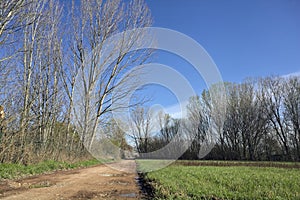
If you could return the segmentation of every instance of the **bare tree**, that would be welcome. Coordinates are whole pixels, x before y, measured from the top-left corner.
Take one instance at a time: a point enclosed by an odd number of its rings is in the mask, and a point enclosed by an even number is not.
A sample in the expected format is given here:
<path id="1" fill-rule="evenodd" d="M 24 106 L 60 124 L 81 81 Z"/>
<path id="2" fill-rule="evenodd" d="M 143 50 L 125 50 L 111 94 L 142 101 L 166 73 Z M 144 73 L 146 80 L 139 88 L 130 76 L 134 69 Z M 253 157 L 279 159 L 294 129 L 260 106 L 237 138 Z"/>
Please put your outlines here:
<path id="1" fill-rule="evenodd" d="M 188 142 L 192 145 L 190 145 L 189 151 L 191 158 L 198 159 L 200 153 L 202 149 L 200 148 L 204 145 L 203 144 L 207 138 L 210 120 L 210 116 L 209 111 L 206 106 L 202 100 L 200 96 L 190 97 L 189 103 L 187 107 L 187 118 L 184 124 L 188 136 L 187 139 L 191 142 Z"/>
<path id="2" fill-rule="evenodd" d="M 211 85 L 209 89 L 210 90 L 204 90 L 202 94 L 202 98 L 203 104 L 205 107 L 206 112 L 209 117 L 208 126 L 208 130 L 207 132 L 205 142 L 206 140 L 206 146 L 204 152 L 210 151 L 212 147 L 215 143 L 217 143 L 217 147 L 221 151 L 225 151 L 226 141 L 225 142 L 224 128 L 224 124 L 226 113 L 227 100 L 226 93 L 224 92 L 226 88 L 226 84 L 222 83 L 216 83 L 212 85 Z"/>
<path id="3" fill-rule="evenodd" d="M 59 71 L 62 64 L 61 59 L 61 40 L 59 36 L 59 26 L 61 10 L 60 6 L 52 0 L 45 0 L 41 1 L 24 1 L 26 4 L 20 12 L 28 14 L 23 20 L 22 30 L 18 32 L 20 38 L 22 38 L 22 49 L 16 57 L 18 62 L 14 61 L 15 67 L 13 73 L 9 76 L 14 77 L 15 81 L 10 83 L 9 87 L 14 88 L 10 106 L 14 104 L 14 108 L 8 106 L 11 110 L 8 112 L 11 120 L 14 120 L 14 127 L 18 127 L 18 130 L 14 130 L 11 135 L 7 145 L 11 146 L 11 160 L 14 162 L 27 162 L 30 158 L 32 152 L 38 155 L 48 155 L 40 152 L 43 147 L 43 152 L 47 152 L 46 147 L 53 144 L 53 128 L 57 121 L 59 114 L 60 101 L 59 88 Z"/>
<path id="4" fill-rule="evenodd" d="M 46 2 L 47 1 L 37 1 L 31 3 L 24 12 L 32 13 L 32 17 L 36 20 L 31 24 L 25 27 L 23 33 L 23 43 L 22 64 L 19 68 L 21 75 L 20 80 L 22 99 L 20 114 L 20 124 L 19 126 L 20 130 L 19 132 L 20 134 L 18 143 L 20 144 L 17 155 L 16 159 L 21 161 L 26 157 L 24 157 L 26 142 L 26 137 L 29 131 L 30 127 L 29 127 L 32 116 L 30 112 L 33 105 L 33 101 L 36 96 L 33 90 L 34 82 L 34 73 L 36 72 L 38 60 L 39 56 L 38 55 L 40 49 L 39 42 L 39 38 L 42 37 L 42 32 L 41 30 L 44 19 L 42 16 Z M 31 22 L 31 18 L 27 18 L 25 23 L 27 24 Z"/>
<path id="5" fill-rule="evenodd" d="M 131 52 L 132 47 L 144 42 L 145 36 L 137 29 L 151 25 L 151 20 L 148 8 L 143 1 L 134 0 L 126 4 L 119 0 L 102 1 L 98 0 L 92 1 L 82 1 L 80 7 L 77 11 L 79 18 L 73 20 L 74 27 L 79 27 L 74 33 L 75 43 L 73 51 L 76 67 L 80 71 L 77 77 L 78 89 L 75 85 L 75 93 L 82 95 L 76 97 L 69 95 L 72 99 L 71 102 L 82 99 L 81 108 L 75 107 L 74 115 L 77 117 L 78 127 L 80 127 L 81 138 L 90 149 L 96 136 L 99 125 L 106 118 L 102 117 L 113 110 L 125 106 L 121 102 L 135 86 L 134 81 L 137 74 L 135 70 L 126 74 L 134 66 L 143 63 L 149 56 L 149 51 Z M 122 33 L 119 40 L 111 41 L 110 37 L 123 31 L 134 29 L 129 33 Z M 113 100 L 115 105 L 120 106 L 112 106 Z"/>
<path id="6" fill-rule="evenodd" d="M 1 0 L 0 5 L 0 45 L 2 49 L 0 61 L 0 103 L 5 106 L 6 114 L 5 122 L 8 127 L 3 135 L 0 146 L 0 158 L 2 162 L 6 161 L 26 163 L 34 153 L 34 159 L 58 159 L 66 152 L 85 152 L 78 136 L 90 147 L 97 136 L 99 127 L 103 125 L 111 111 L 127 107 L 123 101 L 136 86 L 136 78 L 139 73 L 139 68 L 133 69 L 135 65 L 139 65 L 145 62 L 151 54 L 150 50 L 131 51 L 145 42 L 145 34 L 138 29 L 149 26 L 151 22 L 150 12 L 143 1 L 133 0 L 128 3 L 118 0 L 103 1 L 99 0 L 73 2 L 69 19 L 62 12 L 62 6 L 54 0 Z M 76 122 L 76 110 L 79 104 L 83 109 L 83 117 Z M 64 34 L 61 22 L 62 14 L 65 18 L 66 26 L 70 25 L 70 31 Z M 76 98 L 75 93 L 84 95 L 83 104 Z M 119 34 L 117 42 L 110 39 L 114 34 Z M 79 82 L 79 90 L 76 86 Z"/>
<path id="7" fill-rule="evenodd" d="M 59 73 L 62 66 L 62 52 L 61 35 L 59 31 L 60 25 L 61 8 L 59 4 L 51 0 L 47 2 L 47 9 L 43 14 L 44 18 L 41 22 L 40 34 L 44 36 L 39 37 L 39 41 L 36 58 L 39 61 L 35 64 L 36 70 L 33 74 L 34 80 L 32 86 L 32 90 L 36 97 L 33 101 L 33 104 L 31 110 L 34 117 L 33 120 L 37 126 L 32 128 L 37 131 L 35 141 L 37 150 L 41 150 L 41 155 L 47 155 L 46 152 L 52 152 L 48 149 L 60 149 L 63 147 L 61 140 L 63 140 L 62 133 L 58 132 L 59 135 L 54 135 L 54 129 L 59 119 L 59 114 L 62 102 L 61 101 L 62 92 L 61 88 Z M 56 148 L 52 147 L 56 145 Z"/>
<path id="8" fill-rule="evenodd" d="M 12 37 L 13 33 L 20 31 L 22 27 L 23 27 L 29 24 L 28 23 L 24 23 L 25 19 L 30 17 L 26 15 L 25 15 L 24 11 L 26 7 L 32 2 L 28 0 L 2 0 L 0 3 L 0 46 L 2 47 L 6 45 L 12 46 L 8 44 L 12 42 L 14 38 Z M 4 61 L 13 57 L 13 55 L 4 55 L 4 57 L 0 59 L 0 63 Z M 29 21 L 32 22 L 33 20 Z"/>
<path id="9" fill-rule="evenodd" d="M 172 119 L 170 115 L 168 114 L 163 113 L 165 112 L 160 112 L 158 118 L 160 130 L 160 136 L 162 141 L 165 145 L 169 143 L 177 132 L 176 130 L 175 133 L 171 130 Z"/>
<path id="10" fill-rule="evenodd" d="M 285 85 L 285 92 L 286 90 L 284 97 L 284 116 L 286 123 L 287 128 L 289 133 L 292 145 L 295 150 L 294 152 L 295 160 L 299 161 L 300 159 L 300 78 L 299 76 L 297 77 L 291 77 L 286 80 Z"/>
<path id="11" fill-rule="evenodd" d="M 180 119 L 172 118 L 170 115 L 163 112 L 160 112 L 158 116 L 158 122 L 160 129 L 158 136 L 160 141 L 159 144 L 160 144 L 159 148 L 160 148 L 159 154 L 156 155 L 160 158 L 167 158 L 171 159 L 171 158 L 175 159 L 179 157 L 183 153 L 186 148 L 186 143 L 185 139 L 187 139 L 183 133 L 182 128 L 182 119 Z"/>
<path id="12" fill-rule="evenodd" d="M 285 119 L 283 113 L 283 109 L 284 97 L 283 93 L 285 89 L 283 83 L 283 79 L 279 77 L 268 77 L 270 78 L 265 78 L 262 82 L 263 86 L 262 97 L 262 101 L 264 104 L 264 113 L 268 114 L 271 125 L 281 146 L 282 146 L 283 154 L 289 158 L 290 158 L 291 154 L 290 155 L 289 139 L 290 137 L 286 126 Z"/>
<path id="13" fill-rule="evenodd" d="M 15 61 L 11 58 L 16 58 L 18 49 L 17 41 L 19 42 L 19 37 L 16 36 L 16 34 L 21 32 L 22 28 L 28 24 L 24 23 L 27 19 L 31 17 L 25 15 L 24 11 L 31 1 L 27 0 L 1 0 L 0 3 L 0 47 L 1 51 L 0 64 L 0 90 L 1 100 L 0 98 L 1 103 L 4 103 L 6 94 L 8 96 L 8 89 L 9 85 L 8 85 L 12 78 L 10 77 L 13 70 L 14 63 Z"/>
<path id="14" fill-rule="evenodd" d="M 240 159 L 241 157 L 241 134 L 240 130 L 241 130 L 239 125 L 240 123 L 240 116 L 239 109 L 240 103 L 239 105 L 240 100 L 239 93 L 239 86 L 236 84 L 229 84 L 231 85 L 227 85 L 228 93 L 228 102 L 226 114 L 226 118 L 224 124 L 224 134 L 226 138 L 227 143 L 229 150 L 228 148 L 227 158 L 236 159 Z"/>
<path id="15" fill-rule="evenodd" d="M 153 114 L 149 109 L 143 107 L 137 106 L 138 107 L 134 108 L 131 114 L 131 118 L 129 122 L 130 124 L 130 131 L 129 136 L 134 140 L 136 148 L 139 153 L 148 153 L 150 142 L 153 127 L 154 123 Z"/>

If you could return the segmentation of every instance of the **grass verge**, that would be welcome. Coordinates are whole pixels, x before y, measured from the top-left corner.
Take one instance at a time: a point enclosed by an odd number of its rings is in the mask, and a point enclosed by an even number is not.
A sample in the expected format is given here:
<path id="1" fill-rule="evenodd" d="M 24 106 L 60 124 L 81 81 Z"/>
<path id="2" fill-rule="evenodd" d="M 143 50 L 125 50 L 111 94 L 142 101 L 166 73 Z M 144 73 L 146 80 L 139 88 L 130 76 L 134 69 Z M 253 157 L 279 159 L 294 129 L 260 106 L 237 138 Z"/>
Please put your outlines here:
<path id="1" fill-rule="evenodd" d="M 99 161 L 95 159 L 90 159 L 92 160 L 80 161 L 74 163 L 62 162 L 61 162 L 50 160 L 44 161 L 37 164 L 27 165 L 27 166 L 19 164 L 14 164 L 6 163 L 0 164 L 0 180 L 3 179 L 11 179 L 23 177 L 31 175 L 41 174 L 47 172 L 58 170 L 62 170 L 71 169 L 90 166 L 102 163 L 106 161 Z"/>
<path id="2" fill-rule="evenodd" d="M 145 178 L 154 189 L 156 199 L 250 199 L 300 199 L 300 169 L 290 168 L 260 167 L 248 166 L 186 166 L 173 164 L 160 170 L 146 173 Z M 138 163 L 141 168 L 148 168 L 144 166 L 147 161 L 139 160 Z M 152 165 L 155 161 L 151 161 Z"/>

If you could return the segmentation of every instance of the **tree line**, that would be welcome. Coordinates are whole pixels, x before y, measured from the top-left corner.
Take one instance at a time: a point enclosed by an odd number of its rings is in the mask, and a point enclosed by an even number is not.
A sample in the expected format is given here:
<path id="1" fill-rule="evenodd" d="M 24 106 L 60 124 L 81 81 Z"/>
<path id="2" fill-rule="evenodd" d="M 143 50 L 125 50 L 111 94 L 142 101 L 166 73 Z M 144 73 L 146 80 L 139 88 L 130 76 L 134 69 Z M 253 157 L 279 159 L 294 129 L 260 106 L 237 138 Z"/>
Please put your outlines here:
<path id="1" fill-rule="evenodd" d="M 48 159 L 63 160 L 71 160 L 86 156 L 87 152 L 85 147 L 92 148 L 93 141 L 97 138 L 97 127 L 105 124 L 112 110 L 119 108 L 112 106 L 112 97 L 116 103 L 123 99 L 134 85 L 132 81 L 139 74 L 138 70 L 127 73 L 134 66 L 144 63 L 150 55 L 152 51 L 142 50 L 138 52 L 131 52 L 131 47 L 143 42 L 144 35 L 137 30 L 131 31 L 130 35 L 120 34 L 121 40 L 111 42 L 109 38 L 118 33 L 128 30 L 150 26 L 152 21 L 148 7 L 143 1 L 137 0 L 126 1 L 118 0 L 65 1 L 45 0 L 0 0 L 0 101 L 1 109 L 0 128 L 0 162 L 27 163 Z M 77 109 L 84 112 L 80 113 L 73 112 Z M 109 41 L 111 46 L 104 45 Z"/>
<path id="2" fill-rule="evenodd" d="M 168 114 L 161 114 L 155 117 L 145 108 L 137 108 L 133 113 L 133 122 L 132 137 L 137 147 L 138 152 L 142 153 L 154 151 L 162 148 L 173 140 L 175 144 L 161 154 L 154 156 L 158 158 L 174 158 L 174 153 L 182 148 L 187 148 L 180 159 L 197 159 L 202 158 L 207 159 L 230 160 L 259 160 L 282 161 L 300 161 L 300 76 L 280 77 L 272 77 L 253 79 L 248 79 L 239 84 L 226 82 L 224 85 L 226 93 L 226 102 L 213 102 L 210 96 L 212 90 L 214 90 L 218 87 L 213 87 L 208 90 L 204 90 L 201 96 L 195 96 L 190 98 L 187 108 L 187 115 L 181 119 L 174 119 Z M 155 132 L 151 131 L 151 124 L 158 123 L 160 127 L 160 131 Z M 220 113 L 214 111 L 214 107 L 218 107 L 223 113 L 224 110 L 223 120 L 219 121 Z"/>
<path id="3" fill-rule="evenodd" d="M 182 119 L 174 119 L 170 115 L 162 113 L 155 117 L 152 111 L 141 105 L 143 99 L 134 102 L 130 105 L 123 105 L 123 101 L 137 87 L 140 68 L 132 70 L 134 66 L 146 63 L 153 50 L 130 51 L 132 47 L 141 45 L 150 39 L 136 28 L 149 27 L 152 23 L 150 11 L 144 2 L 140 0 L 123 1 L 115 0 L 68 1 L 64 2 L 52 0 L 0 0 L 0 162 L 29 163 L 47 159 L 62 160 L 71 160 L 88 156 L 87 150 L 92 150 L 100 145 L 103 150 L 118 155 L 123 153 L 100 140 L 99 127 L 108 140 L 117 147 L 127 150 L 133 149 L 127 142 L 130 137 L 138 153 L 154 152 L 167 146 L 157 157 L 171 158 L 182 152 L 181 159 L 196 159 L 204 157 L 208 159 L 254 160 L 300 160 L 300 85 L 299 77 L 271 77 L 246 81 L 240 84 L 224 83 L 227 99 L 218 103 L 210 94 L 219 92 L 217 86 L 205 91 L 199 96 L 191 97 L 187 109 L 187 115 Z M 128 123 L 129 131 L 125 131 L 118 127 L 118 119 L 112 120 L 112 111 L 125 108 L 123 106 L 131 107 L 131 119 Z M 110 37 L 119 33 L 121 40 L 111 41 Z M 153 132 L 153 126 L 158 126 L 159 131 Z M 129 35 L 122 32 L 132 30 Z"/>

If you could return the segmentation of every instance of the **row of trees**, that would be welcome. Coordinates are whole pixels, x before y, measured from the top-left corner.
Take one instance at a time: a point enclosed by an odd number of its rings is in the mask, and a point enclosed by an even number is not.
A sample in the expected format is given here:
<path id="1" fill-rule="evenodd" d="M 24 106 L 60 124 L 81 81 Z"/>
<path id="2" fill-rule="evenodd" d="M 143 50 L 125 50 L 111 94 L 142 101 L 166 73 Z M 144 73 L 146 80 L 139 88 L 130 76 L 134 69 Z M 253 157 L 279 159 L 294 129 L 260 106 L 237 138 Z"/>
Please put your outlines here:
<path id="1" fill-rule="evenodd" d="M 220 154 L 219 158 L 228 159 L 271 160 L 300 160 L 300 154 L 299 150 L 300 140 L 300 77 L 273 77 L 255 81 L 248 81 L 240 85 L 228 85 L 228 102 L 226 118 L 224 125 L 224 131 L 219 136 L 219 142 L 215 153 Z"/>
<path id="2" fill-rule="evenodd" d="M 103 126 L 110 112 L 118 107 L 112 107 L 112 97 L 114 92 L 114 101 L 121 101 L 134 84 L 131 79 L 138 75 L 138 71 L 127 73 L 134 66 L 145 62 L 152 52 L 148 51 L 131 52 L 131 47 L 139 45 L 145 36 L 137 31 L 130 31 L 130 35 L 120 34 L 120 39 L 114 43 L 108 39 L 118 33 L 136 28 L 151 26 L 151 17 L 148 9 L 144 2 L 139 0 L 124 1 L 118 0 L 65 1 L 45 0 L 1 0 L 0 5 L 0 103 L 3 107 L 5 112 L 5 118 L 1 119 L 0 156 L 0 162 L 17 162 L 21 163 L 34 162 L 45 159 L 70 159 L 86 155 L 84 144 L 91 148 L 93 141 L 97 138 L 98 126 Z M 105 45 L 108 41 L 110 46 Z"/>
<path id="3" fill-rule="evenodd" d="M 137 86 L 140 68 L 132 68 L 147 61 L 151 54 L 151 50 L 132 51 L 135 47 L 142 46 L 150 40 L 145 33 L 136 28 L 151 26 L 150 12 L 144 2 L 140 0 L 123 1 L 119 0 L 100 0 L 63 2 L 52 0 L 0 0 L 0 106 L 0 162 L 17 162 L 21 163 L 34 162 L 44 159 L 64 160 L 87 155 L 84 145 L 91 151 L 101 144 L 104 151 L 110 151 L 108 143 L 101 143 L 102 132 L 115 146 L 130 150 L 126 142 L 128 139 L 123 130 L 116 126 L 116 121 L 111 120 L 111 112 L 126 107 L 139 105 L 139 101 L 129 102 L 133 105 L 128 105 L 123 102 Z M 188 113 L 185 119 L 176 119 L 162 113 L 155 119 L 152 112 L 140 106 L 136 106 L 133 110 L 128 133 L 139 153 L 153 152 L 171 143 L 171 144 L 156 156 L 172 157 L 176 154 L 185 151 L 181 158 L 195 159 L 203 156 L 212 149 L 207 158 L 215 159 L 282 160 L 299 160 L 300 156 L 300 106 L 299 77 L 274 77 L 258 80 L 249 80 L 241 84 L 225 83 L 227 101 L 218 102 L 209 95 L 218 92 L 216 87 L 204 92 L 201 97 L 192 97 L 187 108 Z M 118 32 L 120 37 L 111 39 Z M 160 131 L 153 132 L 154 126 Z"/>
<path id="4" fill-rule="evenodd" d="M 208 91 L 203 91 L 202 96 L 191 97 L 187 109 L 187 116 L 183 119 L 172 119 L 168 114 L 159 116 L 151 119 L 151 112 L 145 112 L 145 109 L 139 108 L 134 112 L 133 123 L 133 137 L 137 147 L 137 150 L 141 153 L 153 151 L 162 148 L 175 138 L 177 150 L 186 144 L 187 151 L 180 157 L 183 159 L 196 159 L 205 157 L 207 159 L 242 160 L 289 160 L 300 161 L 300 77 L 295 76 L 293 77 L 270 77 L 262 79 L 249 79 L 240 84 L 230 83 L 224 83 L 227 98 L 226 102 L 213 102 L 209 94 L 218 87 L 213 87 Z M 157 119 L 159 121 L 160 131 L 154 132 L 149 129 L 151 123 L 157 123 Z M 220 122 L 220 113 L 213 111 L 214 107 L 225 111 L 224 117 Z M 168 151 L 164 151 L 164 154 L 160 157 L 171 157 L 175 155 L 176 149 L 168 156 Z"/>

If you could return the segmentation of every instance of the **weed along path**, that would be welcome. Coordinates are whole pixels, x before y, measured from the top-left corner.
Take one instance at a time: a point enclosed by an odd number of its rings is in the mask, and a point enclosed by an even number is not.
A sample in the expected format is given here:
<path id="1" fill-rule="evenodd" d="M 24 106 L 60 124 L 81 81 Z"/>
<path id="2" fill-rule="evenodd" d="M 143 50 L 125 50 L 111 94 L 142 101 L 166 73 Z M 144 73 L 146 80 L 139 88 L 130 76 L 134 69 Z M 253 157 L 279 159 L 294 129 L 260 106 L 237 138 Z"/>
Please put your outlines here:
<path id="1" fill-rule="evenodd" d="M 24 200 L 28 199 L 32 200 L 34 199 L 38 200 L 47 199 L 96 199 L 141 199 L 141 194 L 138 185 L 136 181 L 137 177 L 136 170 L 136 164 L 134 160 L 123 160 L 119 162 L 110 164 L 110 166 L 100 165 L 82 169 L 78 169 L 66 171 L 60 171 L 49 174 L 40 175 L 14 181 L 8 180 L 0 182 L 0 199 L 17 199 Z"/>

